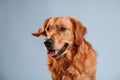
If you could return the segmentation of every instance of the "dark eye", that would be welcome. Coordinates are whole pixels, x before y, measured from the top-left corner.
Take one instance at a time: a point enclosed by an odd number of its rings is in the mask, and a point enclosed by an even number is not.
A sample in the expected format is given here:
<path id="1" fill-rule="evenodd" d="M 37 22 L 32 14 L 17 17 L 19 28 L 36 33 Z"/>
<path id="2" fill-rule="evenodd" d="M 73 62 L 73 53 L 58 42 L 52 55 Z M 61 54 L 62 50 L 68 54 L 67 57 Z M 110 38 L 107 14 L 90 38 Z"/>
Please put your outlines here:
<path id="1" fill-rule="evenodd" d="M 47 30 L 48 31 L 51 29 L 48 27 Z"/>
<path id="2" fill-rule="evenodd" d="M 61 27 L 59 30 L 62 32 L 63 32 L 67 29 L 65 27 Z"/>

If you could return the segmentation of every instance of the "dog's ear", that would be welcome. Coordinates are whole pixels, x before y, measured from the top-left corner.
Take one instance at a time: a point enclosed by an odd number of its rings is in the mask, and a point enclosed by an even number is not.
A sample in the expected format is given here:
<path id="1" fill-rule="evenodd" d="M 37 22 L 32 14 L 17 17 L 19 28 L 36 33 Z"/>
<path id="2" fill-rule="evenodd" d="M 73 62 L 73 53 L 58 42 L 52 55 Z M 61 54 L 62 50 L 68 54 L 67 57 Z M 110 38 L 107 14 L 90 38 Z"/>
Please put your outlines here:
<path id="1" fill-rule="evenodd" d="M 44 28 L 43 27 L 41 28 L 36 32 L 31 34 L 34 36 L 39 37 L 41 35 L 45 35 Z"/>
<path id="2" fill-rule="evenodd" d="M 45 29 L 48 23 L 51 18 L 47 18 L 49 19 L 46 19 L 43 25 L 37 32 L 31 34 L 34 36 L 38 37 L 42 35 L 45 36 L 46 34 Z"/>
<path id="3" fill-rule="evenodd" d="M 74 36 L 75 44 L 79 46 L 83 40 L 85 35 L 87 31 L 87 29 L 79 22 L 81 21 L 79 21 L 75 18 L 71 17 L 70 20 L 71 21 L 73 26 L 73 30 Z"/>

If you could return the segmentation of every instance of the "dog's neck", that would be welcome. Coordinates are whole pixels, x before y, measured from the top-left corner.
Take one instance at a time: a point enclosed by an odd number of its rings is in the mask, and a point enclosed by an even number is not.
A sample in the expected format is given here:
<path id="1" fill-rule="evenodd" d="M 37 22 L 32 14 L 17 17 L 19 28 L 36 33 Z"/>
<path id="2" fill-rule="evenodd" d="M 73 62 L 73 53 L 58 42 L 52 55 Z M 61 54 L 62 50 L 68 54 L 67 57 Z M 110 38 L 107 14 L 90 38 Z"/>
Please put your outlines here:
<path id="1" fill-rule="evenodd" d="M 72 60 L 68 59 L 70 58 L 65 55 L 62 56 L 62 57 L 55 59 L 54 59 L 49 56 L 48 60 L 49 64 L 48 62 L 48 67 L 52 75 L 52 79 L 53 78 L 52 80 L 61 80 L 63 79 L 63 76 L 61 76 L 66 74 L 64 73 L 68 73 L 67 70 L 68 67 L 72 64 Z M 55 78 L 56 79 L 54 79 L 54 78 Z"/>

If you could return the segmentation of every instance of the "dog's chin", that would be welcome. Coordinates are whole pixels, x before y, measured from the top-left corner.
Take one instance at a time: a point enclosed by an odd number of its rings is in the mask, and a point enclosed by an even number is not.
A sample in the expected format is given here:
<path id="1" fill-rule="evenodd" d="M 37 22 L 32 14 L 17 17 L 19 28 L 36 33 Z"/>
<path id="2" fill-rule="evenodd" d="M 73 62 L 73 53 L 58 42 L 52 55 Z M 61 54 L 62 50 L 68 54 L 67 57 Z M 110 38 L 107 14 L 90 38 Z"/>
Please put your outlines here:
<path id="1" fill-rule="evenodd" d="M 52 57 L 55 58 L 59 57 L 62 53 L 64 53 L 68 46 L 68 43 L 65 43 L 61 49 L 57 50 L 48 50 L 48 53 L 47 54 Z"/>

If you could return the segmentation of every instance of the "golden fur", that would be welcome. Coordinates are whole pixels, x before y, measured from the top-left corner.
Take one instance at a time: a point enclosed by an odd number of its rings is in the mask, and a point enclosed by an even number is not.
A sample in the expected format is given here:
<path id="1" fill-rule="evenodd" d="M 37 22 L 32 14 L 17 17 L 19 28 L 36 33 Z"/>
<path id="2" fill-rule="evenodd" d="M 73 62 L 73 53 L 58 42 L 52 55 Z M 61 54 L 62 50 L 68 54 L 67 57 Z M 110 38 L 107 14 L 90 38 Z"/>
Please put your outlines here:
<path id="1" fill-rule="evenodd" d="M 68 46 L 66 50 L 60 55 L 55 58 L 49 55 L 48 56 L 47 64 L 50 71 L 51 72 L 52 80 L 96 80 L 96 55 L 95 51 L 92 47 L 84 38 L 85 34 L 86 34 L 87 30 L 76 18 L 67 16 L 68 17 L 53 17 L 46 19 L 43 26 L 38 31 L 38 32 L 32 34 L 37 37 L 41 35 L 46 36 L 46 40 L 48 39 L 52 39 L 54 42 L 54 50 L 60 50 L 64 44 L 64 43 L 68 43 Z M 62 26 L 63 28 L 64 26 L 65 30 L 61 31 L 60 30 Z"/>

